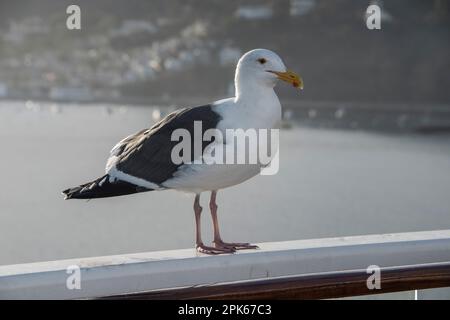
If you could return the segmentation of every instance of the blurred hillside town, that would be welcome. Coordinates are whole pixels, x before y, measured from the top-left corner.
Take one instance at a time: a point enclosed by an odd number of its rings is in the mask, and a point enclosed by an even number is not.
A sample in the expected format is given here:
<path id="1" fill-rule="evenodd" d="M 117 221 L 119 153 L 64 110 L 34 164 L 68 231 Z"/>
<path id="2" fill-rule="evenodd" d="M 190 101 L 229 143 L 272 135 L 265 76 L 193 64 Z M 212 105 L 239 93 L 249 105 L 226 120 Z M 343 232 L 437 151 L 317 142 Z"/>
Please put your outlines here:
<path id="1" fill-rule="evenodd" d="M 165 101 L 182 97 L 215 98 L 233 94 L 233 73 L 238 57 L 251 48 L 264 47 L 278 52 L 290 69 L 297 71 L 305 78 L 305 89 L 301 98 L 307 100 L 436 103 L 450 103 L 450 25 L 449 0 L 423 1 L 418 0 L 380 1 L 270 0 L 262 1 L 177 0 L 159 1 L 80 0 L 75 3 L 81 7 L 81 30 L 67 30 L 66 25 L 66 8 L 73 2 L 49 0 L 36 1 L 25 0 L 13 2 L 0 1 L 0 99 L 36 99 L 66 101 L 130 101 L 139 103 L 150 98 Z M 377 3 L 382 9 L 382 30 L 373 31 L 366 29 L 365 14 L 367 5 Z M 280 87 L 285 98 L 298 98 L 298 92 Z"/>

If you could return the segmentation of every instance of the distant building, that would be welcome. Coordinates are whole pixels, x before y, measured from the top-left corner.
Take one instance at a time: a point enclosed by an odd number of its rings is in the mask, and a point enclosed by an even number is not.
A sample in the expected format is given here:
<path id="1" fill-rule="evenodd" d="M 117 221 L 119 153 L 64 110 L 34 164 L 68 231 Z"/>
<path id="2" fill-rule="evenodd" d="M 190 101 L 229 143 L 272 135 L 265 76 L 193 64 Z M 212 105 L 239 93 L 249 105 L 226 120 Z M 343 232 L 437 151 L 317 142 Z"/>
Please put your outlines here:
<path id="1" fill-rule="evenodd" d="M 113 36 L 129 36 L 136 33 L 141 33 L 141 32 L 153 34 L 157 32 L 157 27 L 151 23 L 147 21 L 141 20 L 125 20 L 119 28 L 112 31 L 111 34 Z"/>
<path id="2" fill-rule="evenodd" d="M 316 0 L 291 0 L 290 3 L 290 15 L 293 16 L 302 16 L 307 14 L 311 12 L 316 6 Z"/>
<path id="3" fill-rule="evenodd" d="M 46 34 L 50 31 L 49 25 L 45 23 L 41 18 L 37 17 L 30 17 L 19 21 L 10 21 L 9 26 L 9 30 L 2 36 L 5 40 L 13 43 L 18 44 L 22 43 L 28 35 L 42 34 Z"/>
<path id="4" fill-rule="evenodd" d="M 269 19 L 273 16 L 273 10 L 269 5 L 265 5 L 261 4 L 262 5 L 243 5 L 238 8 L 235 13 L 235 16 L 240 19 L 248 20 L 252 20 Z"/>
<path id="5" fill-rule="evenodd" d="M 164 62 L 164 68 L 169 71 L 181 71 L 183 68 L 183 64 L 181 60 L 176 58 L 168 57 Z"/>

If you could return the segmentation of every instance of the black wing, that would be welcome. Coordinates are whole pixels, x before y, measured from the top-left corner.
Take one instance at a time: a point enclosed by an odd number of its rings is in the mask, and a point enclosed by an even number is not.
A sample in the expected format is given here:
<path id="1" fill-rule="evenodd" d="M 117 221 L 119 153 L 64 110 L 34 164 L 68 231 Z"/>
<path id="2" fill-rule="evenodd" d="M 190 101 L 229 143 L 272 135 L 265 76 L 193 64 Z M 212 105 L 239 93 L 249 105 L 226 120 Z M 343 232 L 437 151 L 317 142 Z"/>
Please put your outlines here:
<path id="1" fill-rule="evenodd" d="M 186 108 L 173 112 L 149 129 L 143 130 L 133 135 L 126 138 L 120 142 L 113 148 L 112 153 L 115 165 L 118 170 L 135 177 L 140 178 L 158 185 L 171 178 L 181 164 L 174 164 L 171 158 L 171 154 L 173 147 L 180 141 L 171 141 L 171 136 L 173 131 L 179 128 L 184 128 L 190 132 L 191 140 L 191 146 L 194 145 L 194 121 L 201 121 L 202 125 L 202 135 L 207 130 L 216 127 L 221 118 L 221 116 L 212 110 L 211 105 L 206 105 L 193 108 Z M 212 142 L 203 142 L 202 151 L 207 145 Z M 192 148 L 191 157 L 194 157 Z"/>

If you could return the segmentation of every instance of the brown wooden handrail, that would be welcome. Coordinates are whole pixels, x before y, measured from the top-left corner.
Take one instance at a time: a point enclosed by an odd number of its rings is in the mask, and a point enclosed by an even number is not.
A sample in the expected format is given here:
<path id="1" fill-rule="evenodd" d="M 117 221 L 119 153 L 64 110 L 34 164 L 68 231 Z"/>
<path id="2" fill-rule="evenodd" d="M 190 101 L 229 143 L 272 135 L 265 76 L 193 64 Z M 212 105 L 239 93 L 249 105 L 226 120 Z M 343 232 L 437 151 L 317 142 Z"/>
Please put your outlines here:
<path id="1" fill-rule="evenodd" d="M 445 287 L 450 286 L 450 262 L 381 268 L 381 289 L 368 290 L 366 282 L 369 276 L 365 270 L 357 270 L 276 278 L 261 280 L 183 288 L 169 289 L 164 290 L 103 297 L 100 299 L 244 299 L 322 299 L 374 294 L 422 289 Z"/>

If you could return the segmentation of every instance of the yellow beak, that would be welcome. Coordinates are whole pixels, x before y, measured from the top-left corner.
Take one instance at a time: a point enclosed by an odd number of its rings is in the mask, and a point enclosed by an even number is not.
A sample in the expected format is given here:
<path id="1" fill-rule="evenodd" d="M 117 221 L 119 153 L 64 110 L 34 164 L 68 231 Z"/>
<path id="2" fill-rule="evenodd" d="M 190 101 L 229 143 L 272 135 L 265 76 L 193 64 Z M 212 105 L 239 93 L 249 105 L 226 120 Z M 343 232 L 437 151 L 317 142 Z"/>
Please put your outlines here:
<path id="1" fill-rule="evenodd" d="M 292 84 L 293 86 L 302 90 L 304 85 L 303 81 L 301 77 L 295 73 L 291 71 L 281 72 L 273 71 L 269 70 L 268 72 L 270 72 L 276 74 L 278 78 L 279 79 L 288 83 Z"/>

